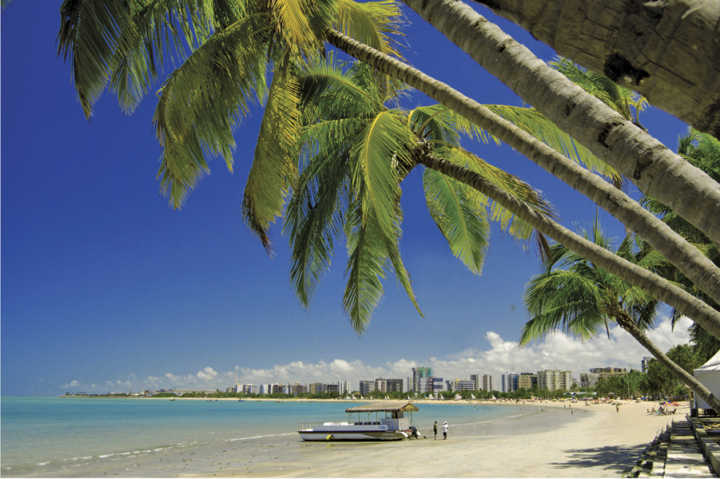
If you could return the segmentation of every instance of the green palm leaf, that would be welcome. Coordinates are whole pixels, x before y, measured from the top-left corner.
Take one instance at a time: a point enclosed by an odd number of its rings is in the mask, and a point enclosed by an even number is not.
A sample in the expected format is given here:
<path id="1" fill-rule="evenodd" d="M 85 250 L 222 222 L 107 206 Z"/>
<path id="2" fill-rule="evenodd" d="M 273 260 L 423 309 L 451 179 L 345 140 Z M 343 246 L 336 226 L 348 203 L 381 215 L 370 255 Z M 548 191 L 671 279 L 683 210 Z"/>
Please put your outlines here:
<path id="1" fill-rule="evenodd" d="M 176 59 L 185 59 L 190 51 L 200 45 L 218 25 L 212 25 L 213 2 L 218 10 L 228 11 L 220 3 L 207 0 L 111 0 L 100 2 L 92 0 L 65 0 L 61 7 L 61 26 L 58 38 L 58 53 L 71 60 L 73 67 L 73 80 L 85 114 L 89 117 L 92 111 L 92 106 L 109 82 L 117 93 L 121 106 L 127 111 L 131 111 L 150 87 L 164 61 L 166 52 Z"/>
<path id="2" fill-rule="evenodd" d="M 299 140 L 301 131 L 299 105 L 299 85 L 286 63 L 274 74 L 255 150 L 254 158 L 244 192 L 243 207 L 243 215 L 253 231 L 257 233 L 266 249 L 270 247 L 267 231 L 271 223 L 282 214 L 285 199 L 297 176 L 297 158 L 299 154 Z"/>
<path id="3" fill-rule="evenodd" d="M 315 114 L 314 118 L 306 118 L 308 124 L 315 120 L 322 119 L 355 118 L 365 118 L 373 116 L 382 109 L 384 99 L 379 93 L 370 69 L 359 64 L 354 65 L 347 71 L 343 71 L 341 64 L 336 64 L 331 56 L 330 60 L 313 62 L 305 67 L 299 76 L 303 109 L 311 111 Z"/>
<path id="4" fill-rule="evenodd" d="M 489 230 L 486 212 L 487 199 L 481 198 L 481 195 L 473 194 L 474 190 L 434 170 L 424 169 L 423 180 L 427 205 L 431 216 L 447 241 L 454 255 L 458 258 L 475 274 L 481 273 L 489 236 Z"/>
<path id="5" fill-rule="evenodd" d="M 611 179 L 616 182 L 620 179 L 619 173 L 611 166 L 599 159 L 580 143 L 575 141 L 567 134 L 535 109 L 505 105 L 485 105 L 492 111 L 544 142 L 557 151 L 587 168 Z"/>
<path id="6" fill-rule="evenodd" d="M 526 204 L 540 214 L 547 216 L 553 216 L 552 207 L 543 199 L 541 195 L 526 183 L 514 176 L 486 162 L 475 155 L 461 148 L 437 148 L 434 153 L 448 161 L 463 167 L 470 171 L 481 175 L 486 179 Z M 491 220 L 499 223 L 502 229 L 520 239 L 528 239 L 533 232 L 533 228 L 498 203 L 492 202 L 483 195 L 473 190 L 471 194 L 478 195 L 477 201 L 490 206 L 491 214 Z"/>
<path id="7" fill-rule="evenodd" d="M 417 137 L 429 142 L 444 144 L 450 146 L 460 146 L 460 137 L 458 130 L 466 132 L 465 127 L 472 124 L 463 122 L 458 124 L 459 115 L 453 115 L 447 107 L 439 104 L 417 107 L 409 112 L 407 122 L 409 127 Z"/>
<path id="8" fill-rule="evenodd" d="M 274 18 L 274 24 L 278 34 L 283 38 L 285 43 L 289 49 L 296 53 L 305 54 L 313 54 L 322 44 L 317 34 L 330 24 L 334 11 L 334 3 L 327 0 L 271 0 L 269 4 Z"/>
<path id="9" fill-rule="evenodd" d="M 368 2 L 360 2 L 353 0 L 336 0 L 337 10 L 337 19 L 335 23 L 336 29 L 360 42 L 386 54 L 400 56 L 395 47 L 395 38 L 401 35 L 400 28 L 401 9 L 395 0 L 384 0 Z"/>
<path id="10" fill-rule="evenodd" d="M 351 206 L 345 226 L 349 258 L 346 271 L 348 278 L 343 300 L 344 307 L 349 316 L 353 328 L 358 332 L 364 331 L 383 293 L 382 279 L 385 275 L 384 268 L 388 258 L 384 233 L 376 221 L 374 216 L 366 216 L 360 199 L 356 199 Z"/>
<path id="11" fill-rule="evenodd" d="M 301 174 L 294 192 L 286 210 L 284 230 L 288 233 L 292 249 L 292 262 L 290 275 L 295 285 L 296 292 L 303 305 L 308 306 L 310 297 L 321 275 L 329 266 L 334 249 L 334 240 L 343 223 L 343 198 L 348 182 L 347 152 L 343 155 L 342 151 L 325 149 L 321 153 L 315 154 Z"/>
<path id="12" fill-rule="evenodd" d="M 561 270 L 537 276 L 532 279 L 526 290 L 525 303 L 532 317 L 530 321 L 526 324 L 521 337 L 521 344 L 525 344 L 530 341 L 544 335 L 553 330 L 560 329 L 576 334 L 587 339 L 597 332 L 598 328 L 604 325 L 605 319 L 602 309 L 598 307 L 602 302 L 602 292 L 596 282 L 574 271 Z"/>
<path id="13" fill-rule="evenodd" d="M 122 33 L 130 29 L 132 18 L 125 0 L 111 0 L 100 2 L 89 0 L 65 0 L 60 8 L 61 24 L 58 36 L 58 54 L 63 55 L 64 59 L 72 61 L 72 71 L 73 79 L 85 116 L 90 117 L 92 110 L 92 106 L 107 85 L 107 80 L 113 66 L 112 59 L 115 49 L 126 47 Z"/>
<path id="14" fill-rule="evenodd" d="M 162 89 L 154 119 L 159 140 L 164 149 L 159 175 L 163 188 L 169 190 L 171 203 L 178 208 L 186 193 L 207 168 L 205 153 L 224 156 L 228 169 L 232 169 L 232 150 L 235 145 L 232 130 L 241 116 L 247 113 L 249 101 L 265 89 L 266 48 L 263 38 L 268 32 L 266 15 L 254 15 L 238 21 L 221 32 L 215 34 L 191 55 L 169 78 Z"/>
<path id="15" fill-rule="evenodd" d="M 400 193 L 397 165 L 407 165 L 411 163 L 409 150 L 410 134 L 406 128 L 401 115 L 392 111 L 380 111 L 365 130 L 361 141 L 353 149 L 352 154 L 355 159 L 355 169 L 353 173 L 353 188 L 357 191 L 362 191 L 361 203 L 363 224 L 372 216 L 385 237 L 392 238 L 395 234 L 396 212 L 395 205 Z"/>

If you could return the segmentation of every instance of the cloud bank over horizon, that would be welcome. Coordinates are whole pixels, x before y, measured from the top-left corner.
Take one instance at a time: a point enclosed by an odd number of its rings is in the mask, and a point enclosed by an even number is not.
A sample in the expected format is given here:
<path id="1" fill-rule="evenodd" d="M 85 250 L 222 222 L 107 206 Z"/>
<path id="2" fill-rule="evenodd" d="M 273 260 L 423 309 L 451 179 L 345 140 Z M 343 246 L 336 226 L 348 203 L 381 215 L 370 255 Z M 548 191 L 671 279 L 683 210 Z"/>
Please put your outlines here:
<path id="1" fill-rule="evenodd" d="M 300 360 L 267 368 L 253 368 L 237 365 L 227 371 L 219 371 L 211 366 L 205 366 L 194 372 L 177 373 L 169 372 L 155 376 L 139 377 L 132 373 L 124 378 L 107 380 L 101 383 L 85 382 L 78 378 L 69 379 L 60 389 L 78 392 L 121 392 L 164 389 L 223 389 L 234 384 L 297 383 L 305 384 L 314 382 L 333 383 L 342 380 L 349 380 L 351 388 L 356 389 L 360 379 L 389 378 L 408 378 L 412 367 L 429 366 L 435 375 L 445 379 L 468 378 L 470 374 L 492 374 L 494 388 L 499 389 L 500 375 L 509 372 L 533 372 L 544 369 L 570 370 L 575 378 L 590 368 L 610 366 L 639 370 L 642 357 L 651 355 L 626 332 L 617 326 L 612 326 L 609 338 L 604 334 L 585 341 L 558 331 L 526 346 L 520 346 L 517 341 L 507 341 L 491 330 L 486 333 L 489 349 L 467 349 L 441 357 L 405 358 L 374 365 L 358 359 L 335 358 L 331 360 L 308 363 Z M 664 352 L 677 345 L 690 342 L 689 327 L 693 322 L 683 316 L 673 327 L 669 318 L 664 318 L 645 333 Z"/>

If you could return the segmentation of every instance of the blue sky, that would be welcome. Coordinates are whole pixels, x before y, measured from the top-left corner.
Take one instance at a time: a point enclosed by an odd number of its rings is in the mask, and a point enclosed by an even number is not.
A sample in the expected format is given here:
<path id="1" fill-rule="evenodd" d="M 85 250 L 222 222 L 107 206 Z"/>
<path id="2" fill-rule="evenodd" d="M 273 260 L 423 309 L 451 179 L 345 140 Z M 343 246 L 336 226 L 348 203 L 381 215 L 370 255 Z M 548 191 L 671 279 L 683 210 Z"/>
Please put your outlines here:
<path id="1" fill-rule="evenodd" d="M 419 318 L 394 276 L 385 280 L 385 294 L 366 333 L 357 335 L 342 311 L 345 252 L 340 247 L 331 269 L 321 281 L 308 311 L 301 307 L 290 284 L 288 243 L 276 224 L 271 234 L 275 255 L 269 258 L 240 216 L 242 194 L 262 113 L 257 107 L 236 131 L 235 172 L 229 174 L 220 158 L 209 163 L 213 173 L 201 180 L 180 211 L 170 209 L 155 177 L 161 152 L 151 123 L 156 97 L 150 93 L 131 116 L 123 113 L 111 93 L 103 94 L 90 121 L 85 120 L 71 82 L 70 69 L 56 53 L 60 1 L 42 3 L 14 1 L 2 13 L 2 394 L 59 394 L 66 385 L 99 389 L 144 386 L 148 378 L 195 377 L 209 367 L 219 379 L 233 371 L 275 371 L 289 364 L 316 365 L 308 377 L 333 373 L 348 376 L 389 373 L 416 364 L 451 361 L 463 354 L 483 355 L 516 341 L 527 316 L 522 304 L 523 287 L 538 268 L 537 253 L 493 227 L 483 275 L 472 276 L 453 256 L 427 213 L 418 171 L 403 183 L 405 218 L 401 248 L 425 317 Z M 523 104 L 516 96 L 407 8 L 407 60 L 422 70 L 445 81 L 483 103 Z M 505 146 L 466 144 L 470 149 L 542 190 L 565 226 L 589 227 L 596 211 L 592 203 Z M 650 132 L 674 150 L 686 125 L 652 108 L 641 119 Z M 545 367 L 564 364 L 584 345 L 566 337 L 574 346 L 567 351 L 553 342 L 543 343 L 552 354 Z M 548 60 L 554 53 L 511 24 L 498 19 L 501 27 Z M 624 232 L 618 222 L 602 214 L 603 225 L 618 241 Z M 404 102 L 407 107 L 433 102 L 418 93 Z M 604 363 L 630 364 L 641 351 L 632 356 L 603 359 Z M 488 355 L 476 368 L 501 371 Z M 536 370 L 533 363 L 502 366 Z M 688 339 L 681 330 L 669 344 Z M 446 364 L 444 374 L 462 374 Z"/>

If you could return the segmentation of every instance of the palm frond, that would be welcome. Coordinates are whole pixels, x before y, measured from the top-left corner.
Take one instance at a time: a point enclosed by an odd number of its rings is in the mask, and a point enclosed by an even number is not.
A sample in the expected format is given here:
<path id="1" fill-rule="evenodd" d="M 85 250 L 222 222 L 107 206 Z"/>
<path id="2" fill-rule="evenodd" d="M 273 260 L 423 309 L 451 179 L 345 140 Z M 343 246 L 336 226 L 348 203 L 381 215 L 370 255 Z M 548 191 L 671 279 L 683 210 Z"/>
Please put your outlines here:
<path id="1" fill-rule="evenodd" d="M 356 199 L 350 207 L 345 228 L 349 258 L 346 271 L 348 278 L 343 300 L 344 307 L 349 316 L 353 328 L 360 333 L 366 328 L 370 320 L 372 313 L 379 302 L 384 290 L 382 282 L 385 276 L 385 265 L 388 258 L 384 234 L 377 222 L 374 215 L 366 216 L 360 199 Z"/>
<path id="2" fill-rule="evenodd" d="M 254 158 L 245 188 L 243 202 L 243 215 L 251 228 L 260 238 L 266 250 L 271 246 L 267 233 L 270 223 L 282 214 L 285 199 L 297 176 L 297 159 L 299 155 L 301 131 L 299 105 L 299 84 L 286 63 L 280 65 L 273 78 L 255 150 Z"/>
<path id="3" fill-rule="evenodd" d="M 299 179 L 286 211 L 284 230 L 288 234 L 292 249 L 292 262 L 290 275 L 295 285 L 296 292 L 302 304 L 307 307 L 313 291 L 321 275 L 329 266 L 334 249 L 335 238 L 344 223 L 342 194 L 349 182 L 347 159 L 347 153 L 327 148 L 309 158 L 307 165 L 300 175 Z"/>
<path id="4" fill-rule="evenodd" d="M 362 2 L 351 0 L 335 0 L 337 11 L 333 27 L 346 35 L 385 54 L 401 58 L 398 48 L 401 34 L 402 13 L 397 0 L 385 0 Z M 372 71 L 378 86 L 385 97 L 392 98 L 405 86 L 400 82 L 384 74 Z"/>
<path id="5" fill-rule="evenodd" d="M 436 148 L 434 153 L 448 161 L 464 167 L 470 171 L 481 175 L 487 180 L 491 182 L 541 214 L 547 216 L 553 216 L 552 207 L 543 199 L 541 195 L 526 183 L 514 176 L 486 162 L 475 155 L 461 148 Z M 491 207 L 491 220 L 498 222 L 503 230 L 520 239 L 528 239 L 533 232 L 533 228 L 497 202 L 492 202 L 483 196 L 484 200 L 476 200 L 483 201 Z"/>
<path id="6" fill-rule="evenodd" d="M 270 0 L 270 7 L 274 18 L 274 22 L 279 34 L 285 39 L 285 43 L 293 50 L 300 53 L 313 50 L 320 45 L 316 33 L 311 26 L 310 16 L 314 3 L 321 3 L 304 0 Z"/>
<path id="7" fill-rule="evenodd" d="M 170 200 L 175 207 L 180 207 L 185 194 L 208 168 L 204 155 L 221 155 L 225 158 L 228 168 L 232 169 L 232 150 L 235 144 L 232 132 L 234 126 L 247 111 L 249 103 L 257 94 L 265 89 L 266 47 L 262 39 L 267 33 L 267 17 L 263 15 L 254 15 L 243 19 L 213 36 L 199 48 L 171 75 L 162 88 L 154 117 L 158 138 L 164 149 L 159 175 L 163 189 L 169 190 Z"/>
<path id="8" fill-rule="evenodd" d="M 458 126 L 458 116 L 451 114 L 451 110 L 447 109 L 444 105 L 436 104 L 434 105 L 417 107 L 409 111 L 407 120 L 408 126 L 417 137 L 429 142 L 441 142 L 450 146 L 459 146 L 460 135 L 457 131 L 465 126 Z"/>
<path id="9" fill-rule="evenodd" d="M 216 3 L 209 0 L 113 0 L 102 2 L 91 0 L 65 0 L 61 8 L 61 26 L 58 38 L 58 52 L 73 63 L 73 80 L 85 114 L 89 117 L 94 103 L 108 84 L 116 91 L 121 107 L 127 111 L 132 111 L 142 97 L 146 94 L 168 55 L 176 61 L 185 58 L 195 48 L 202 44 L 218 25 L 213 25 L 210 5 Z"/>
<path id="10" fill-rule="evenodd" d="M 385 247 L 389 258 L 396 276 L 405 290 L 408 297 L 413 304 L 419 315 L 423 317 L 424 315 L 418 303 L 417 298 L 412 287 L 411 279 L 402 259 L 399 247 L 399 242 L 401 234 L 399 223 L 401 220 L 402 214 L 400 210 L 400 205 L 398 200 L 397 206 L 398 214 L 397 212 L 398 220 L 395 237 L 391 238 L 384 237 Z"/>
<path id="11" fill-rule="evenodd" d="M 602 303 L 602 292 L 594 281 L 574 271 L 559 270 L 533 277 L 526 290 L 525 297 L 525 303 L 532 317 L 524 329 L 521 340 L 522 345 L 553 330 L 561 329 L 585 338 L 591 337 L 604 322 L 605 315 L 600 307 Z"/>
<path id="12" fill-rule="evenodd" d="M 111 0 L 100 2 L 89 0 L 64 0 L 60 8 L 60 29 L 58 35 L 58 54 L 63 56 L 65 61 L 71 60 L 73 81 L 85 115 L 89 118 L 92 112 L 92 106 L 105 88 L 110 73 L 114 65 L 112 61 L 113 53 L 119 48 L 123 48 L 123 33 L 131 28 L 132 17 L 125 0 Z"/>
<path id="13" fill-rule="evenodd" d="M 475 274 L 481 274 L 485 254 L 489 239 L 489 229 L 487 217 L 487 199 L 482 197 L 474 190 L 469 187 L 433 170 L 425 169 L 423 179 L 427 205 L 431 216 L 447 241 L 454 255 L 458 258 Z"/>
<path id="14" fill-rule="evenodd" d="M 374 80 L 366 78 L 371 74 L 368 68 L 357 65 L 344 72 L 342 64 L 336 63 L 332 57 L 326 61 L 313 61 L 298 73 L 303 108 L 307 109 L 312 106 L 317 112 L 317 119 L 330 119 L 374 116 L 382 107 L 384 98 L 380 95 Z"/>
<path id="15" fill-rule="evenodd" d="M 399 4 L 394 0 L 383 0 L 367 2 L 360 2 L 353 0 L 336 0 L 337 12 L 336 29 L 360 42 L 389 55 L 400 56 L 396 49 L 398 36 L 402 35 L 400 30 L 401 20 L 401 10 Z"/>
<path id="16" fill-rule="evenodd" d="M 365 130 L 362 139 L 353 149 L 352 154 L 355 159 L 355 169 L 353 173 L 353 188 L 357 191 L 362 191 L 362 219 L 364 223 L 372 216 L 385 237 L 395 237 L 396 210 L 395 205 L 400 193 L 397 164 L 410 164 L 410 154 L 408 149 L 410 142 L 410 134 L 406 127 L 401 115 L 392 111 L 380 111 Z"/>
<path id="17" fill-rule="evenodd" d="M 613 181 L 619 181 L 621 175 L 611 166 L 598 158 L 580 143 L 573 140 L 570 136 L 535 109 L 529 108 L 505 105 L 486 105 L 487 108 L 539 139 L 555 150 L 589 169 L 609 178 Z"/>

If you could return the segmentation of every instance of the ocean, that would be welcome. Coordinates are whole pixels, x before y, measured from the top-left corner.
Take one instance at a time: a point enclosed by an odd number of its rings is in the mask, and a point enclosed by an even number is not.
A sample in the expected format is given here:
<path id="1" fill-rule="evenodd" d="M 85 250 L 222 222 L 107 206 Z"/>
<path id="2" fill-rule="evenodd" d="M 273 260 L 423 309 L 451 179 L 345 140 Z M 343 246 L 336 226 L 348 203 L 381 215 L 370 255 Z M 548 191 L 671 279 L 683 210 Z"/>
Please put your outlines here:
<path id="1" fill-rule="evenodd" d="M 208 475 L 215 470 L 262 470 L 262 464 L 275 459 L 291 463 L 295 456 L 306 457 L 317 444 L 301 442 L 295 428 L 299 424 L 346 419 L 344 409 L 360 402 L 300 402 L 284 401 L 188 400 L 96 398 L 27 398 L 3 397 L 1 401 L 1 476 L 174 476 L 182 474 Z M 546 428 L 549 421 L 557 425 L 573 419 L 564 411 L 532 406 L 503 406 L 438 404 L 418 404 L 420 411 L 413 414 L 414 422 L 423 434 L 432 436 L 432 420 L 449 421 L 451 437 L 478 436 L 494 437 Z M 364 447 L 361 443 L 350 447 Z"/>

